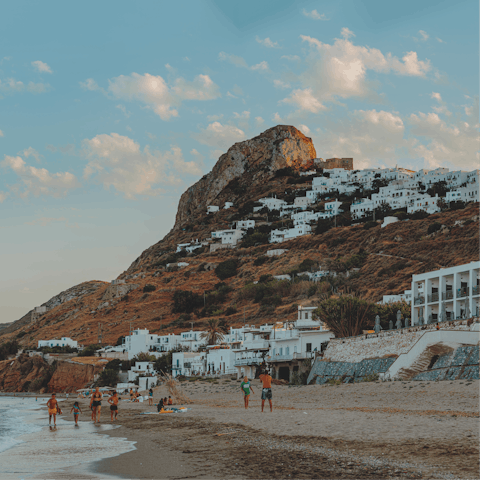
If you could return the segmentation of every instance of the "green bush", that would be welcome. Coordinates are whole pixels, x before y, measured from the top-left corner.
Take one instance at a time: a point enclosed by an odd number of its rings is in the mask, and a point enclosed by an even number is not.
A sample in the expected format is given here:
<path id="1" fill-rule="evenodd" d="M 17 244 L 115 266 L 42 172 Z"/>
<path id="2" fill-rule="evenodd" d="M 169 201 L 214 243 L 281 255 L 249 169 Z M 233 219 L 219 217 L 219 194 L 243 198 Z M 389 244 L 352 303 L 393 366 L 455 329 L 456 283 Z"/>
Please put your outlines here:
<path id="1" fill-rule="evenodd" d="M 315 230 L 315 234 L 319 235 L 324 233 L 331 229 L 334 225 L 333 221 L 329 219 L 319 219 L 317 222 L 316 228 Z"/>
<path id="2" fill-rule="evenodd" d="M 98 386 L 115 386 L 118 382 L 118 371 L 113 369 L 109 369 L 105 368 L 100 374 L 100 375 L 96 383 L 97 383 Z"/>
<path id="3" fill-rule="evenodd" d="M 236 259 L 230 259 L 223 262 L 219 263 L 215 270 L 217 277 L 223 280 L 237 275 L 237 268 L 238 264 Z"/>
<path id="4" fill-rule="evenodd" d="M 368 221 L 364 224 L 363 228 L 366 229 L 370 229 L 377 226 L 378 225 L 377 222 L 372 221 Z"/>
<path id="5" fill-rule="evenodd" d="M 440 223 L 436 222 L 432 223 L 434 224 L 429 225 L 427 230 L 427 234 L 429 234 L 429 235 L 436 232 L 440 230 L 442 226 Z"/>
<path id="6" fill-rule="evenodd" d="M 247 234 L 243 239 L 241 243 L 241 247 L 244 248 L 249 248 L 254 246 L 258 244 L 264 244 L 268 243 L 269 239 L 269 234 L 267 233 L 263 233 L 256 231 L 255 232 L 251 234 Z"/>
<path id="7" fill-rule="evenodd" d="M 152 292 L 156 290 L 156 286 L 151 284 L 146 284 L 143 288 L 143 292 Z"/>
<path id="8" fill-rule="evenodd" d="M 95 356 L 95 352 L 100 349 L 103 348 L 99 345 L 93 344 L 84 348 L 84 349 L 77 355 L 82 357 L 85 356 Z"/>
<path id="9" fill-rule="evenodd" d="M 254 266 L 260 266 L 267 262 L 269 259 L 269 257 L 263 255 L 256 258 L 253 263 Z"/>
<path id="10" fill-rule="evenodd" d="M 201 307 L 203 304 L 203 296 L 202 296 L 191 291 L 175 290 L 173 297 L 173 313 L 192 313 L 194 309 Z"/>
<path id="11" fill-rule="evenodd" d="M 237 313 L 237 309 L 238 308 L 229 306 L 225 311 L 225 315 L 228 316 L 232 315 L 233 314 Z"/>

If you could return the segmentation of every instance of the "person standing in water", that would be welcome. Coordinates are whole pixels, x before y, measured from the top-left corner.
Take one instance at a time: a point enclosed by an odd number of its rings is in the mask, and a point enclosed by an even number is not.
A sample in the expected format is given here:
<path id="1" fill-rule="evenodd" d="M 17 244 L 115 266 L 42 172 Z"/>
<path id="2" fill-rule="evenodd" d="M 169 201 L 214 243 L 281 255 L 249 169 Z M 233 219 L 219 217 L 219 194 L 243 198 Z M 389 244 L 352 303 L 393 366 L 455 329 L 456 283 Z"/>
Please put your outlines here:
<path id="1" fill-rule="evenodd" d="M 91 400 L 91 405 L 93 408 L 94 423 L 100 423 L 101 407 L 102 394 L 99 390 L 99 387 L 96 387 L 96 388 L 92 395 Z"/>
<path id="2" fill-rule="evenodd" d="M 245 376 L 243 381 L 241 384 L 241 390 L 244 396 L 244 401 L 245 409 L 248 409 L 249 403 L 250 389 L 252 394 L 254 394 L 253 388 L 248 380 L 248 376 Z"/>
<path id="3" fill-rule="evenodd" d="M 118 410 L 118 405 L 119 399 L 117 395 L 117 392 L 115 391 L 112 396 L 107 400 L 110 405 L 111 421 L 114 421 L 114 416 L 116 422 L 117 418 Z"/>
<path id="4" fill-rule="evenodd" d="M 265 372 L 259 377 L 262 382 L 263 386 L 261 398 L 262 399 L 261 408 L 262 413 L 263 413 L 265 400 L 269 400 L 270 409 L 271 413 L 273 411 L 272 398 L 272 393 L 271 386 L 272 378 L 269 374 L 267 369 Z"/>
<path id="5" fill-rule="evenodd" d="M 52 417 L 53 415 L 54 426 L 56 426 L 56 418 L 58 403 L 56 399 L 56 394 L 52 392 L 52 397 L 48 400 L 47 404 L 49 416 L 49 426 L 51 423 Z"/>
<path id="6" fill-rule="evenodd" d="M 78 401 L 76 401 L 73 406 L 70 413 L 72 413 L 73 412 L 75 424 L 76 427 L 78 427 L 78 417 L 81 412 L 82 414 Z"/>

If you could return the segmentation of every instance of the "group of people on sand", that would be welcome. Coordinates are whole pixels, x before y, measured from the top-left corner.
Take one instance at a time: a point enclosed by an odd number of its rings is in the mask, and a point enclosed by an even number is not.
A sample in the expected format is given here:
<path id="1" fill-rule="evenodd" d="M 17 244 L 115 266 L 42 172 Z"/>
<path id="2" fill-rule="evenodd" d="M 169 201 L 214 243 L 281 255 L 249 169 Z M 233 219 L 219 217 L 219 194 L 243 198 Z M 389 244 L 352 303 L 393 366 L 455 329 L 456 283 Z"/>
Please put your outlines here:
<path id="1" fill-rule="evenodd" d="M 272 378 L 267 370 L 259 376 L 259 377 L 262 382 L 261 406 L 261 410 L 263 413 L 264 409 L 265 400 L 269 400 L 270 409 L 271 413 L 273 411 L 272 396 L 272 390 L 271 388 Z M 254 394 L 253 388 L 249 381 L 246 375 L 240 387 L 244 397 L 244 401 L 245 409 L 248 409 L 249 404 L 249 400 L 250 394 Z"/>
<path id="2" fill-rule="evenodd" d="M 90 398 L 91 419 L 95 423 L 100 423 L 101 410 L 103 394 L 99 391 L 99 387 L 96 387 Z M 52 393 L 52 397 L 48 400 L 47 405 L 49 417 L 49 426 L 53 418 L 54 426 L 56 427 L 56 414 L 63 414 L 56 398 L 56 394 Z M 111 421 L 116 421 L 118 413 L 118 405 L 120 398 L 115 390 L 107 400 L 110 406 Z M 73 412 L 75 425 L 78 427 L 78 419 L 80 414 L 83 413 L 79 405 L 79 401 L 75 401 L 70 413 Z"/>

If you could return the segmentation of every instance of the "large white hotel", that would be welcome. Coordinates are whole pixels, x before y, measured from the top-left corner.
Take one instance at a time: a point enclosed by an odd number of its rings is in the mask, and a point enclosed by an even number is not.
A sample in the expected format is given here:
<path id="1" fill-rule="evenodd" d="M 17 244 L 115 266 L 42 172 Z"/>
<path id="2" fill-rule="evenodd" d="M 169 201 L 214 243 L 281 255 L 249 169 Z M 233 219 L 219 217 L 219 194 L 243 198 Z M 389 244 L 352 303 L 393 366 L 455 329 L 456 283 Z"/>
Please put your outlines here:
<path id="1" fill-rule="evenodd" d="M 438 270 L 412 276 L 412 318 L 415 324 L 420 323 L 434 323 L 442 321 L 479 316 L 480 290 L 480 261 L 474 261 L 467 264 Z"/>

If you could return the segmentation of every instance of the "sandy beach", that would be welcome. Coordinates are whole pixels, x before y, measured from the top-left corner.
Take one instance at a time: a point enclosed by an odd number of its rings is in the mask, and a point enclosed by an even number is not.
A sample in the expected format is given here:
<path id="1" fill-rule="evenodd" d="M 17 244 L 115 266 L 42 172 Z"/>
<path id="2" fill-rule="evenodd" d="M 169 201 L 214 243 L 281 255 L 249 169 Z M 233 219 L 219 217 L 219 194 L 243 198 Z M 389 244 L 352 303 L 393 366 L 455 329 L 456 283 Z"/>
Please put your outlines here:
<path id="1" fill-rule="evenodd" d="M 153 412 L 157 409 L 144 403 L 121 402 L 118 423 L 121 427 L 107 433 L 112 437 L 120 437 L 136 442 L 136 450 L 91 464 L 90 476 L 114 475 L 119 478 L 149 478 L 160 479 L 197 478 L 201 479 L 216 478 L 238 479 L 243 478 L 339 478 L 479 478 L 479 382 L 392 382 L 329 386 L 273 386 L 274 412 L 260 412 L 260 380 L 253 380 L 254 393 L 251 397 L 249 410 L 244 410 L 239 381 L 222 380 L 215 384 L 203 381 L 181 383 L 182 390 L 192 401 L 186 414 L 141 415 L 142 412 Z M 155 389 L 155 401 L 170 394 L 165 386 Z M 110 423 L 109 407 L 103 407 L 102 423 Z"/>

